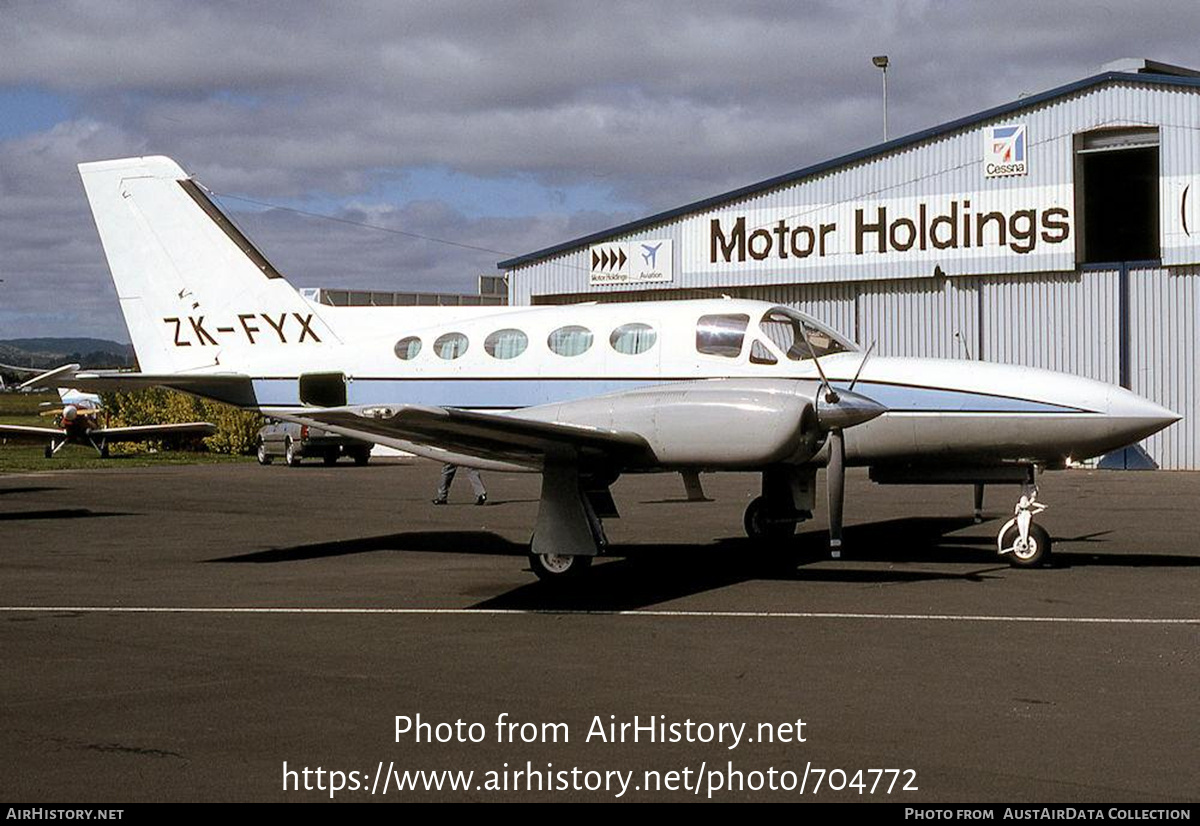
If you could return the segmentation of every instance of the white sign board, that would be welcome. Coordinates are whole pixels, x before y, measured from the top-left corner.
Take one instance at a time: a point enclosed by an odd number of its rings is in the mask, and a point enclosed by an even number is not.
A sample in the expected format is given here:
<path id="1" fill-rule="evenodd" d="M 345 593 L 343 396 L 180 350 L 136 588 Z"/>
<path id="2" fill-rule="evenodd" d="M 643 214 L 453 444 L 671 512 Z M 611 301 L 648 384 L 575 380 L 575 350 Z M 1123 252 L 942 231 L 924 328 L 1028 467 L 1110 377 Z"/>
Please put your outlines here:
<path id="1" fill-rule="evenodd" d="M 1024 123 L 988 127 L 984 129 L 984 148 L 983 161 L 985 177 L 989 178 L 1028 175 L 1026 128 Z"/>
<path id="2" fill-rule="evenodd" d="M 591 286 L 619 284 L 668 282 L 673 281 L 673 242 L 669 239 L 653 239 L 639 241 L 606 243 L 594 245 L 589 248 L 590 271 L 589 282 Z"/>
<path id="3" fill-rule="evenodd" d="M 688 241 L 686 269 L 715 274 L 819 271 L 827 274 L 831 267 L 877 273 L 894 264 L 904 273 L 931 272 L 936 264 L 956 274 L 988 273 L 998 260 L 1019 260 L 1023 271 L 1072 268 L 1075 248 L 1072 186 L 1066 185 L 998 189 L 955 194 L 871 199 L 838 203 L 726 211 L 698 216 L 688 221 L 683 232 Z"/>

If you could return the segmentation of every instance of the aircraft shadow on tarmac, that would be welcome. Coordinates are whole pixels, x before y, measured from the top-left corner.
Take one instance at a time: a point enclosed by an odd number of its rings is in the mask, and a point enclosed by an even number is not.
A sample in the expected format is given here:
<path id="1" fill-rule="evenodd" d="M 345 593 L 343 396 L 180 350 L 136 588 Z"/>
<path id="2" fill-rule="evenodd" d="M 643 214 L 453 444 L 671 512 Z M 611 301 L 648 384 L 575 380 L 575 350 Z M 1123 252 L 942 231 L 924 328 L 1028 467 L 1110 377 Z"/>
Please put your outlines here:
<path id="1" fill-rule="evenodd" d="M 132 515 L 124 512 L 98 512 L 83 508 L 74 509 L 59 509 L 35 511 L 19 511 L 4 513 L 0 513 L 0 522 L 30 520 L 56 520 L 94 518 L 100 518 Z"/>
<path id="2" fill-rule="evenodd" d="M 482 531 L 417 531 L 277 548 L 213 559 L 208 562 L 243 563 L 269 563 L 290 562 L 381 551 L 427 552 L 434 553 L 467 553 L 485 555 L 524 556 L 528 552 L 525 545 L 512 542 L 494 533 Z"/>
<path id="3" fill-rule="evenodd" d="M 64 488 L 52 486 L 27 486 L 25 487 L 20 487 L 0 488 L 0 496 L 12 494 L 33 493 L 64 490 Z"/>
<path id="4" fill-rule="evenodd" d="M 812 564 L 828 560 L 827 535 L 822 529 L 803 531 L 783 551 L 742 537 L 720 539 L 708 545 L 660 544 L 612 545 L 610 557 L 569 588 L 551 588 L 535 581 L 475 604 L 475 608 L 547 610 L 629 610 L 753 580 L 844 583 L 985 582 L 1009 570 L 1008 564 L 997 557 L 993 537 L 947 535 L 975 524 L 969 517 L 912 517 L 848 526 L 844 533 L 846 551 L 841 564 L 826 566 Z M 373 552 L 451 553 L 524 558 L 528 546 L 487 531 L 416 531 L 270 549 L 207 560 L 224 563 L 285 563 Z M 1054 555 L 1054 567 L 1094 566 L 1200 566 L 1200 557 L 1060 551 Z M 934 570 L 897 567 L 912 563 L 965 564 L 970 568 Z M 1105 543 L 1105 532 L 1059 539 L 1059 543 Z M 887 568 L 846 567 L 845 563 L 887 563 Z"/>

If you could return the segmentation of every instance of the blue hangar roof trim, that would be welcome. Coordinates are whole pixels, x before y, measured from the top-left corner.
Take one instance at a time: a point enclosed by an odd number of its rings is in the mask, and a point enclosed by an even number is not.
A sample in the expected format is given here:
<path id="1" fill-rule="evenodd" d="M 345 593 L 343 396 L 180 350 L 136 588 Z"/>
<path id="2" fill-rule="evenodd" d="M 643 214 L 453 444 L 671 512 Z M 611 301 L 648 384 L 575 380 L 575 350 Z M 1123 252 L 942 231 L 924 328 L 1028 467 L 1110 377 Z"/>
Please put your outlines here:
<path id="1" fill-rule="evenodd" d="M 1181 87 L 1200 88 L 1200 78 L 1149 73 L 1105 72 L 918 132 L 727 192 L 521 256 L 499 262 L 496 267 L 506 270 L 516 268 L 597 242 L 644 229 L 691 213 L 698 212 L 773 189 L 841 167 L 966 128 L 973 125 L 1037 106 L 1055 99 L 1069 96 L 1086 89 L 1112 82 Z"/>

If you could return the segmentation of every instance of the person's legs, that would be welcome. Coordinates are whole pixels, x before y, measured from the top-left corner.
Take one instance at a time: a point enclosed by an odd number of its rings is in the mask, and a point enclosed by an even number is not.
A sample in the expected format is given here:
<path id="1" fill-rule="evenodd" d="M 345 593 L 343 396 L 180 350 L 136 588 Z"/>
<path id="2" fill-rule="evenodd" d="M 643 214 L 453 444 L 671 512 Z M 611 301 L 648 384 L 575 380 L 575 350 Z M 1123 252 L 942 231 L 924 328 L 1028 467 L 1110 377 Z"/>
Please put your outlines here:
<path id="1" fill-rule="evenodd" d="M 441 473 L 441 479 L 434 503 L 443 503 L 447 500 L 450 488 L 456 473 L 457 469 L 455 465 L 447 463 L 443 465 Z"/>
<path id="2" fill-rule="evenodd" d="M 482 504 L 486 499 L 487 493 L 480 474 L 478 470 L 473 468 L 466 468 L 467 477 L 471 485 L 476 498 L 476 504 Z"/>

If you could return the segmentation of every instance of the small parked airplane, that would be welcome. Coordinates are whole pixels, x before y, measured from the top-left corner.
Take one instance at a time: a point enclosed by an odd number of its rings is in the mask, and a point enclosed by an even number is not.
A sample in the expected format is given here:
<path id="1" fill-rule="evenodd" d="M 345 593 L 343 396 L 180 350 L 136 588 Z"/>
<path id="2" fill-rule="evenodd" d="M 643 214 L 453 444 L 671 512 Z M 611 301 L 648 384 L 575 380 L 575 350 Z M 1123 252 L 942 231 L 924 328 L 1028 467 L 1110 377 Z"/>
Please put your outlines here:
<path id="1" fill-rule="evenodd" d="M 47 442 L 44 455 L 50 459 L 67 443 L 92 445 L 103 459 L 109 456 L 109 444 L 115 442 L 144 442 L 179 435 L 209 436 L 216 431 L 215 425 L 207 422 L 118 427 L 108 427 L 101 423 L 104 411 L 100 396 L 73 388 L 57 387 L 63 406 L 40 413 L 55 418 L 55 428 L 0 424 L 0 441 Z M 72 363 L 41 374 L 20 385 L 19 389 L 33 389 L 57 386 L 62 379 L 78 372 L 80 365 Z"/>
<path id="2" fill-rule="evenodd" d="M 1018 566 L 1037 566 L 1050 554 L 1049 535 L 1031 520 L 1037 509 L 1034 468 L 1056 468 L 1136 442 L 1178 420 L 1177 414 L 1117 386 L 1049 371 L 974 361 L 874 357 L 820 322 L 787 306 L 737 299 L 518 307 L 345 308 L 315 304 L 300 295 L 175 162 L 162 156 L 84 163 L 79 167 L 141 368 L 141 374 L 78 372 L 63 378 L 86 390 L 164 385 L 453 464 L 542 473 L 540 508 L 530 548 L 532 570 L 542 579 L 572 578 L 606 548 L 602 520 L 618 515 L 608 488 L 622 473 L 760 471 L 763 494 L 748 505 L 743 525 L 751 536 L 782 541 L 815 508 L 817 468 L 826 466 L 831 549 L 840 549 L 846 465 L 867 465 L 875 481 L 921 483 L 1025 483 L 1020 515 L 1000 532 L 1000 551 Z"/>

